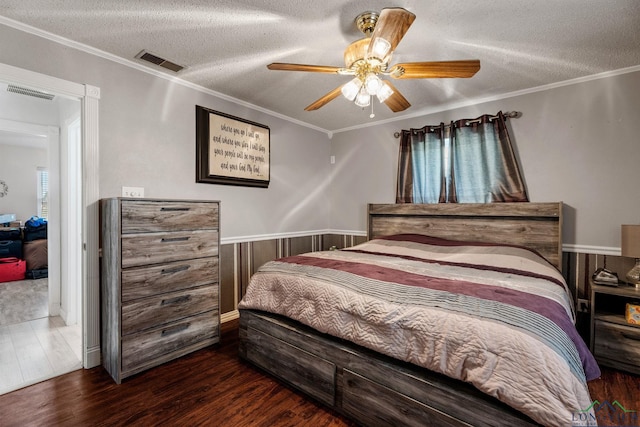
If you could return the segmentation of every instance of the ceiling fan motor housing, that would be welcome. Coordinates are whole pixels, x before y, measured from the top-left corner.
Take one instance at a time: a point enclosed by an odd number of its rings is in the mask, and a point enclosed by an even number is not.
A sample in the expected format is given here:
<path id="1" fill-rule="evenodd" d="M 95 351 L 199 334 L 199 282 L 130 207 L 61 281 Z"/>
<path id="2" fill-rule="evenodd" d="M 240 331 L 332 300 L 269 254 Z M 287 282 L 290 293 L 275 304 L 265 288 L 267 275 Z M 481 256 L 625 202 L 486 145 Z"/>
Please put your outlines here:
<path id="1" fill-rule="evenodd" d="M 354 21 L 358 29 L 362 32 L 369 38 L 373 32 L 379 17 L 379 13 L 372 11 L 367 11 L 358 15 Z"/>

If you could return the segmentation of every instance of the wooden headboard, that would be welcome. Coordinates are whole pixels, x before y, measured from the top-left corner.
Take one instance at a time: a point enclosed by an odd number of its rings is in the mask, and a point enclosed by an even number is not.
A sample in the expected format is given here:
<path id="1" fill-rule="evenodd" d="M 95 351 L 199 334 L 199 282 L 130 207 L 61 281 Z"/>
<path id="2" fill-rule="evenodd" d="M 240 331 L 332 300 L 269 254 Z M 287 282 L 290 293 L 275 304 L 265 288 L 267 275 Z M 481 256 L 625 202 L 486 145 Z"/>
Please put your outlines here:
<path id="1" fill-rule="evenodd" d="M 544 203 L 523 202 L 519 203 L 460 204 L 368 204 L 368 238 L 404 233 L 423 234 L 453 240 L 461 240 L 508 244 L 523 246 L 537 251 L 560 270 L 562 261 L 562 202 Z"/>

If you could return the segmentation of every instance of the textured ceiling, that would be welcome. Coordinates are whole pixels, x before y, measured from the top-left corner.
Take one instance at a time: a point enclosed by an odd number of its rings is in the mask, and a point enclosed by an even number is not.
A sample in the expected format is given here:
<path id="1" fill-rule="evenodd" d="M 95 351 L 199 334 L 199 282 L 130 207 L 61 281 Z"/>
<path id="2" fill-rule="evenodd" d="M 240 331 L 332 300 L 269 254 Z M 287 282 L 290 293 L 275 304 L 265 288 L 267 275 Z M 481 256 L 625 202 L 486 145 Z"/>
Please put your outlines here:
<path id="1" fill-rule="evenodd" d="M 461 0 L 398 0 L 392 2 L 377 0 L 271 1 L 255 0 L 1 0 L 0 11 L 2 16 L 132 61 L 142 63 L 134 57 L 143 49 L 187 67 L 176 75 L 189 82 L 329 131 L 333 131 L 365 125 L 371 122 L 418 115 L 573 79 L 640 65 L 640 0 L 499 0 L 476 2 Z M 413 106 L 398 114 L 375 101 L 375 119 L 370 118 L 370 107 L 363 110 L 341 96 L 317 111 L 305 112 L 304 107 L 349 80 L 348 76 L 314 73 L 270 71 L 265 66 L 272 62 L 343 66 L 343 50 L 352 42 L 362 37 L 352 21 L 359 13 L 369 10 L 379 11 L 385 7 L 403 7 L 416 14 L 417 18 L 397 48 L 391 63 L 467 59 L 480 59 L 482 69 L 471 79 L 427 79 L 394 81 L 395 85 Z"/>

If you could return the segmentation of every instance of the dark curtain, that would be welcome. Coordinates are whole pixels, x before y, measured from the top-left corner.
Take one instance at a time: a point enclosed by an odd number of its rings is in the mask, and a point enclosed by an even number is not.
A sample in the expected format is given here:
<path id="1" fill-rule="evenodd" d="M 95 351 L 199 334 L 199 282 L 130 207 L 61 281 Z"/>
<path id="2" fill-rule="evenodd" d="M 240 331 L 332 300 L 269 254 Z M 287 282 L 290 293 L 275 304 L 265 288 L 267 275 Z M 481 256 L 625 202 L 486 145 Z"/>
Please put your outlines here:
<path id="1" fill-rule="evenodd" d="M 411 130 L 402 130 L 399 151 L 398 169 L 396 195 L 396 203 L 414 203 L 413 194 L 413 177 L 412 160 L 411 137 Z"/>
<path id="2" fill-rule="evenodd" d="M 401 136 L 396 203 L 458 203 L 519 202 L 528 200 L 525 187 L 511 143 L 504 114 L 500 111 L 496 116 L 484 115 L 476 119 L 465 119 L 454 122 L 447 126 L 442 123 L 438 126 L 426 126 L 420 129 L 403 130 Z"/>
<path id="3" fill-rule="evenodd" d="M 438 126 L 428 126 L 418 129 L 403 130 L 401 135 L 398 172 L 396 198 L 396 203 L 441 203 L 446 201 L 448 191 L 445 170 L 446 169 L 444 152 L 445 148 L 445 127 L 443 123 Z"/>

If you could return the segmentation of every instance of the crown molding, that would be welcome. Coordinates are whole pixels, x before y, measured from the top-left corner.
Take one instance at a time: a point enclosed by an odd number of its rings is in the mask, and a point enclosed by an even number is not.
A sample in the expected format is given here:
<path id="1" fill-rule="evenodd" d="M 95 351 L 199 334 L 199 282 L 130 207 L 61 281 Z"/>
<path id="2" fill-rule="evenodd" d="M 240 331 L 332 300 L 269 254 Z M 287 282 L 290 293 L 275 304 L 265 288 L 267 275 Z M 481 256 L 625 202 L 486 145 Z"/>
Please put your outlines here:
<path id="1" fill-rule="evenodd" d="M 115 55 L 87 45 L 69 39 L 0 15 L 0 23 L 12 28 L 22 31 L 77 50 L 99 57 L 154 76 L 171 82 L 224 100 L 244 107 L 249 108 L 316 131 L 324 133 L 330 138 L 331 131 L 313 125 L 256 105 L 204 87 L 170 75 L 158 70 L 155 70 L 144 65 Z"/>

